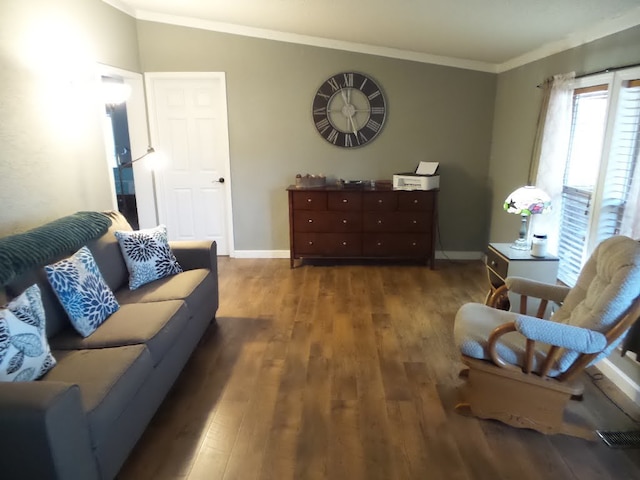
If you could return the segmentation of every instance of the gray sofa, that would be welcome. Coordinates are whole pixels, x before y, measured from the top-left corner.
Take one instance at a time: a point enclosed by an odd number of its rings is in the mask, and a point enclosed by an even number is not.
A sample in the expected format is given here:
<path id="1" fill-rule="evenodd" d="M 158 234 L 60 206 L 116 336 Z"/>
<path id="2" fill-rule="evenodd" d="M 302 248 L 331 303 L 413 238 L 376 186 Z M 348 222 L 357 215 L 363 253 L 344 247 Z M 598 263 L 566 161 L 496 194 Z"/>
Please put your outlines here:
<path id="1" fill-rule="evenodd" d="M 132 229 L 118 212 L 108 212 L 112 224 L 106 233 L 86 243 L 93 255 L 106 282 L 113 291 L 121 308 L 86 339 L 76 333 L 51 288 L 41 265 L 21 274 L 4 288 L 9 296 L 16 295 L 35 282 L 40 286 L 46 314 L 46 332 L 57 365 L 38 381 L 18 383 L 0 382 L 0 477 L 8 479 L 112 479 L 117 473 L 174 382 L 205 331 L 215 320 L 218 301 L 216 242 L 171 242 L 171 247 L 184 272 L 150 283 L 132 291 L 128 287 L 128 272 L 113 231 Z"/>

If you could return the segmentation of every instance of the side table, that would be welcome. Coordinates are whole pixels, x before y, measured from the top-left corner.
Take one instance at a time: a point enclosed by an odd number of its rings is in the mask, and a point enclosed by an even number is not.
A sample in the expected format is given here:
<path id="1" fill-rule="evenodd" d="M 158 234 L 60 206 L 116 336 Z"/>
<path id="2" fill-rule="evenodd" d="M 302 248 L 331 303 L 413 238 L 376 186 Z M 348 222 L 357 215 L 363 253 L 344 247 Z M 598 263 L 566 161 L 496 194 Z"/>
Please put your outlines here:
<path id="1" fill-rule="evenodd" d="M 505 284 L 505 279 L 510 276 L 517 276 L 546 283 L 556 284 L 559 260 L 556 256 L 534 257 L 528 251 L 512 249 L 510 243 L 490 243 L 488 247 L 486 266 L 490 288 L 485 301 L 486 305 L 505 310 L 509 309 L 511 304 L 519 301 L 519 296 L 514 294 L 504 295 L 504 289 L 499 288 Z M 535 315 L 540 301 L 536 299 L 531 299 L 527 304 L 527 314 Z"/>

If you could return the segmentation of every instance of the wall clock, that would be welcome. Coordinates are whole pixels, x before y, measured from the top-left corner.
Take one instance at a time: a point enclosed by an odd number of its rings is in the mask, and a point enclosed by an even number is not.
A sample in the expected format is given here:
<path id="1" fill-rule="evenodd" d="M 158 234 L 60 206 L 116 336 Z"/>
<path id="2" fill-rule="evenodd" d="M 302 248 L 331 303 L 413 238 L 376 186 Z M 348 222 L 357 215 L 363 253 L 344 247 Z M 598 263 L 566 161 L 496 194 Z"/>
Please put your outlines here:
<path id="1" fill-rule="evenodd" d="M 350 148 L 363 146 L 369 143 L 381 132 L 386 116 L 386 104 L 383 92 L 374 80 L 364 74 L 351 72 L 347 72 L 334 75 L 324 82 L 315 94 L 312 110 L 315 127 L 323 138 L 330 143 L 339 147 Z"/>

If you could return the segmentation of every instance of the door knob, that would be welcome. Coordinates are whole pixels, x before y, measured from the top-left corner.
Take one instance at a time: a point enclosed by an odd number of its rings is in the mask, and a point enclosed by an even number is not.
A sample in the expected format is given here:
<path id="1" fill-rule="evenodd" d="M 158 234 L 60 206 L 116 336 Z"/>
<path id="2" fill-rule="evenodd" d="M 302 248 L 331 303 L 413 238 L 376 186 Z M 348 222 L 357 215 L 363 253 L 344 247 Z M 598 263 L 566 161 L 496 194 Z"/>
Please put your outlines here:
<path id="1" fill-rule="evenodd" d="M 214 181 L 213 183 L 217 182 L 220 183 L 225 183 L 225 179 L 224 177 L 220 177 L 219 179 Z"/>

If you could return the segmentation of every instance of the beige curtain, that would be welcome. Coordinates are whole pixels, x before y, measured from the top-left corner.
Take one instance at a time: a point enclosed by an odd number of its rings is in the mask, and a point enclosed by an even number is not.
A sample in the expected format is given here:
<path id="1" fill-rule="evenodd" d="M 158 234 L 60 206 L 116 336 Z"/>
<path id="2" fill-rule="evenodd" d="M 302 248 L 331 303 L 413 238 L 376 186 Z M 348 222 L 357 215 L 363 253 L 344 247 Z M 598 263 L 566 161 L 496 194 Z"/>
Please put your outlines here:
<path id="1" fill-rule="evenodd" d="M 569 145 L 573 98 L 573 82 L 575 78 L 575 71 L 570 73 L 556 75 L 544 82 L 543 87 L 543 97 L 529 172 L 529 183 L 536 186 L 546 192 L 551 197 L 551 213 L 543 215 L 533 215 L 532 220 L 532 233 L 546 234 L 548 238 L 548 249 L 551 254 L 557 254 L 562 196 L 563 179 Z"/>

